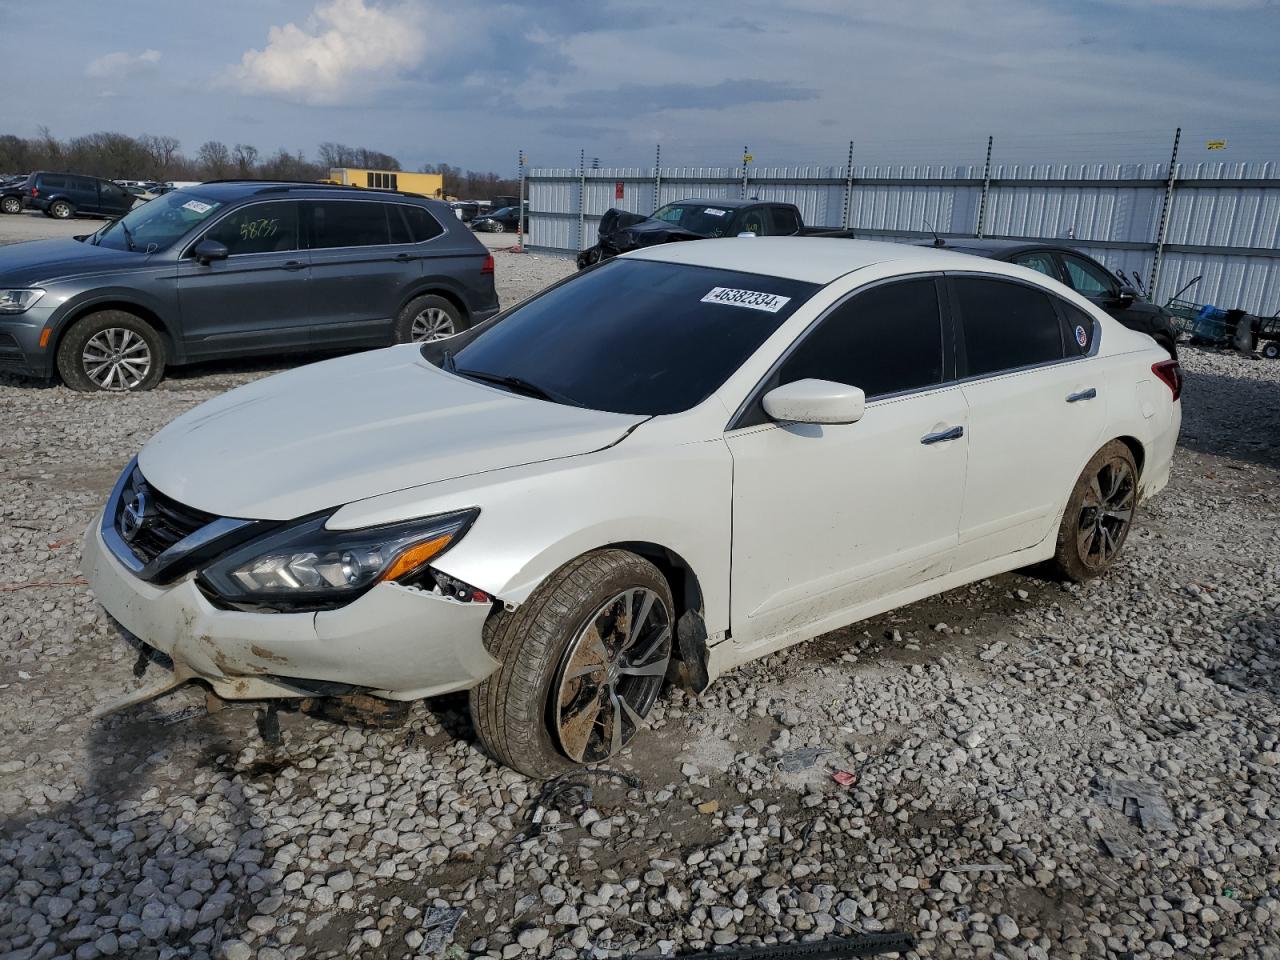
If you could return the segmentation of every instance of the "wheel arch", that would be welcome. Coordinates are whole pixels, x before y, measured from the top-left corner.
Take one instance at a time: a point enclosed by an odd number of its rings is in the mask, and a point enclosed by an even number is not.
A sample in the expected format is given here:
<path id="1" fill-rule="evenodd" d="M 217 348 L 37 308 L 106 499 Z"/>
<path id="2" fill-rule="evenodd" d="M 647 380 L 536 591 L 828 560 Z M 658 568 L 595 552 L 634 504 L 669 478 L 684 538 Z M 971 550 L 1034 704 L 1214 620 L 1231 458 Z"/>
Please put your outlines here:
<path id="1" fill-rule="evenodd" d="M 471 312 L 464 299 L 456 290 L 431 279 L 427 279 L 422 283 L 408 291 L 404 297 L 397 311 L 397 316 L 416 298 L 433 295 L 439 296 L 448 301 L 460 311 L 464 320 L 470 320 Z"/>
<path id="2" fill-rule="evenodd" d="M 1145 447 L 1139 439 L 1130 435 L 1121 435 L 1113 438 L 1125 445 L 1133 455 L 1137 469 L 1139 479 L 1141 478 L 1143 471 L 1145 459 Z"/>
<path id="3" fill-rule="evenodd" d="M 176 343 L 173 332 L 160 316 L 153 310 L 134 301 L 119 299 L 108 299 L 79 305 L 64 317 L 59 325 L 51 350 L 55 356 L 61 343 L 68 333 L 79 321 L 92 314 L 107 311 L 118 311 L 133 315 L 154 327 L 164 340 L 171 361 L 178 360 Z"/>

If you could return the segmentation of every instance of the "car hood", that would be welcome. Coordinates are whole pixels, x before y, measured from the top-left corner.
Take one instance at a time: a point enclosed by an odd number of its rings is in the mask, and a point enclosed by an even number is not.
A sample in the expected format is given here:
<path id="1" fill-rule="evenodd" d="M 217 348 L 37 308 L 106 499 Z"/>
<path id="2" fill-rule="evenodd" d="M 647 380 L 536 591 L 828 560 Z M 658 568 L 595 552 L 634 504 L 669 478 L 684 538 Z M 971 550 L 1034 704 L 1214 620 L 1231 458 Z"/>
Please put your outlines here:
<path id="1" fill-rule="evenodd" d="M 9 286 L 35 285 L 52 281 L 68 275 L 111 269 L 118 266 L 135 266 L 147 256 L 138 252 L 102 247 L 68 238 L 21 242 L 0 246 L 0 285 Z"/>
<path id="2" fill-rule="evenodd" d="M 216 515 L 249 519 L 287 520 L 401 489 L 527 464 L 589 453 L 616 443 L 646 417 L 589 410 L 517 395 L 442 371 L 422 358 L 418 345 L 410 344 L 314 364 L 241 387 L 193 409 L 163 428 L 139 453 L 139 467 L 150 484 L 181 503 Z"/>

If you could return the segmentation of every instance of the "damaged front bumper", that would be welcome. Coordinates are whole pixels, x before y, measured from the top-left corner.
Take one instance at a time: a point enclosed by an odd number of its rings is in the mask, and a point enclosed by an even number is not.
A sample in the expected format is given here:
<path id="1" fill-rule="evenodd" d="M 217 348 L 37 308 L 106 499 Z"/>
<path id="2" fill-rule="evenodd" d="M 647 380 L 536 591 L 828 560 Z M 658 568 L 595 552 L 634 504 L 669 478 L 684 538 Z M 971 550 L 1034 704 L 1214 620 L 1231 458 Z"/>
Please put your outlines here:
<path id="1" fill-rule="evenodd" d="M 482 638 L 483 625 L 492 608 L 490 604 L 464 602 L 393 583 L 381 583 L 343 608 L 324 612 L 274 613 L 228 610 L 214 606 L 196 586 L 194 574 L 167 586 L 148 583 L 127 570 L 103 543 L 100 517 L 90 525 L 84 537 L 83 572 L 101 605 L 127 632 L 172 659 L 174 676 L 166 686 L 192 679 L 205 680 L 219 696 L 230 699 L 314 696 L 324 684 L 349 686 L 386 699 L 409 700 L 468 689 L 481 681 L 500 665 L 485 649 Z"/>

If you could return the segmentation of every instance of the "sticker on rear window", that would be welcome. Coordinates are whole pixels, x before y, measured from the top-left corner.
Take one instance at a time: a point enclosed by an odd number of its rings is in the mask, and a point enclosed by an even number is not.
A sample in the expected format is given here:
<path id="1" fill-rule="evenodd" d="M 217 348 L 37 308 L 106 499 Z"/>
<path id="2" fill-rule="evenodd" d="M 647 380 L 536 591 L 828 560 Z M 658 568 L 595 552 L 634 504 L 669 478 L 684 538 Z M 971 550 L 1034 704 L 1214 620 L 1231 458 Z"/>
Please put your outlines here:
<path id="1" fill-rule="evenodd" d="M 731 288 L 715 287 L 700 300 L 704 303 L 715 303 L 748 308 L 772 313 L 776 313 L 788 303 L 791 298 L 763 292 Z"/>
<path id="2" fill-rule="evenodd" d="M 726 215 L 727 211 L 719 208 L 704 208 L 704 214 L 720 217 Z"/>
<path id="3" fill-rule="evenodd" d="M 1086 348 L 1088 341 L 1088 336 L 1085 328 L 1081 325 L 1077 325 L 1074 330 L 1076 341 L 1081 348 Z"/>
<path id="4" fill-rule="evenodd" d="M 183 208 L 188 209 L 198 214 L 203 214 L 208 212 L 214 207 L 210 204 L 193 199 L 182 204 Z"/>

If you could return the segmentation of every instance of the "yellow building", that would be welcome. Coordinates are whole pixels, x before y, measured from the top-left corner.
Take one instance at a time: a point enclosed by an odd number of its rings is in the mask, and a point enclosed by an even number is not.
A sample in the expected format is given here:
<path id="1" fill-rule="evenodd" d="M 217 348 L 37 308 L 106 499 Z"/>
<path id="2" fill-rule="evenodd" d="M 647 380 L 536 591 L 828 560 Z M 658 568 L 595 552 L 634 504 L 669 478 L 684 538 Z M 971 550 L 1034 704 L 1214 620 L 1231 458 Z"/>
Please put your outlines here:
<path id="1" fill-rule="evenodd" d="M 403 171 L 385 171 L 348 168 L 331 168 L 329 172 L 329 181 L 339 184 L 377 189 L 398 190 L 437 198 L 443 196 L 443 177 L 439 174 L 418 173 Z"/>

